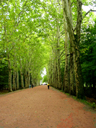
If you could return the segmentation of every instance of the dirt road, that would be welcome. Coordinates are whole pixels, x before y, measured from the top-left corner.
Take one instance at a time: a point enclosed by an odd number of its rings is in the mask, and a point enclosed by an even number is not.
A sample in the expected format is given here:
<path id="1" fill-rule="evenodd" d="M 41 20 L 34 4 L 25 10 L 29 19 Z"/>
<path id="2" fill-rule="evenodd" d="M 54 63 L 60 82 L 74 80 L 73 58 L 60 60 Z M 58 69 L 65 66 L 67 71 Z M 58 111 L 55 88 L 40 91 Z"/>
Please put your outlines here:
<path id="1" fill-rule="evenodd" d="M 65 94 L 54 89 L 53 88 L 47 89 L 47 86 L 37 86 L 37 87 L 25 89 L 20 91 L 16 91 L 12 93 L 10 93 L 6 95 L 0 96 L 0 128 L 96 128 L 96 113 L 90 111 L 86 111 L 84 108 L 85 104 L 84 106 L 82 103 L 76 101 L 70 97 L 66 96 Z"/>

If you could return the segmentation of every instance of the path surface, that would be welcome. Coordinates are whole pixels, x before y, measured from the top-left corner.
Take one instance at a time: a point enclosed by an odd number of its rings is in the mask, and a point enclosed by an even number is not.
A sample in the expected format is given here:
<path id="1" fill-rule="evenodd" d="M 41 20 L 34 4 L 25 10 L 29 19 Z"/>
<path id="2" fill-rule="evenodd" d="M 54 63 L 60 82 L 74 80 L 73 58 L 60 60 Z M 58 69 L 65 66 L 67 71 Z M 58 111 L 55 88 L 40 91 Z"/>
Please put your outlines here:
<path id="1" fill-rule="evenodd" d="M 47 86 L 37 86 L 39 87 L 29 88 L 24 90 L 13 92 L 15 93 L 10 93 L 6 95 L 0 96 L 0 128 L 96 128 L 96 113 L 88 111 L 87 112 L 84 108 L 83 110 L 84 105 L 82 103 L 78 102 L 62 93 L 56 90 L 51 88 L 49 91 L 47 88 Z"/>

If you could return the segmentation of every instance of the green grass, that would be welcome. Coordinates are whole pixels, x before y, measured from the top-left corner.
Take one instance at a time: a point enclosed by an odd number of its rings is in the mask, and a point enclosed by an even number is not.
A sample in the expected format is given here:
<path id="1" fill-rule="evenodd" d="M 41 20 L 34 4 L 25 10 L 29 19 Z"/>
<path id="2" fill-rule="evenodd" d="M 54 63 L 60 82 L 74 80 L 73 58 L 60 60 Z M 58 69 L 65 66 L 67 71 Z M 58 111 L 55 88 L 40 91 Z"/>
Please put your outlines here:
<path id="1" fill-rule="evenodd" d="M 96 108 L 96 106 L 95 102 L 91 103 L 89 102 L 85 99 L 79 99 L 75 97 L 77 96 L 72 96 L 73 98 L 74 99 L 86 105 L 88 105 L 93 108 Z"/>
<path id="2" fill-rule="evenodd" d="M 89 106 L 92 108 L 96 108 L 96 106 L 95 102 L 91 103 L 86 100 L 86 98 L 82 99 L 79 99 L 75 96 L 68 94 L 70 93 L 66 93 L 62 90 L 59 90 L 53 87 L 51 87 L 67 95 L 68 96 L 72 97 L 74 100 L 78 100 L 77 101 Z"/>

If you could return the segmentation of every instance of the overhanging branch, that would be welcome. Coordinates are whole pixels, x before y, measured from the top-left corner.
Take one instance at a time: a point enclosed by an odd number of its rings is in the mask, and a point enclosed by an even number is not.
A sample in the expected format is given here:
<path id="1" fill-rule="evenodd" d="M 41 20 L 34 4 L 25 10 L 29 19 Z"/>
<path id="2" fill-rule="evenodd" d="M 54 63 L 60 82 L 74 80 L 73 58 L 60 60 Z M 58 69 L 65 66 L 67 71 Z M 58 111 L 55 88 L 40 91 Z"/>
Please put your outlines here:
<path id="1" fill-rule="evenodd" d="M 90 9 L 83 17 L 82 20 L 85 18 L 88 13 L 92 12 L 96 12 L 96 10 L 94 10 Z"/>
<path id="2" fill-rule="evenodd" d="M 86 16 L 88 13 L 92 12 L 96 12 L 96 10 L 94 10 L 90 9 L 83 17 L 82 20 L 83 22 L 83 20 Z M 76 26 L 73 30 L 74 32 L 76 30 Z"/>

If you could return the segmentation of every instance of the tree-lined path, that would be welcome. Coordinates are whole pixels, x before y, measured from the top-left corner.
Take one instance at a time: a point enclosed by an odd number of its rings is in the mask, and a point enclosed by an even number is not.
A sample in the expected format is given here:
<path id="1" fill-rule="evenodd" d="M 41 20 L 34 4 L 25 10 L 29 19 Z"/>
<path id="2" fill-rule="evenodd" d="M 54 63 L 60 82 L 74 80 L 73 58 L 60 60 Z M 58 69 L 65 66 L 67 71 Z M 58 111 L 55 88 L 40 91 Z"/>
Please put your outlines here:
<path id="1" fill-rule="evenodd" d="M 86 110 L 82 108 L 86 107 L 81 103 L 76 101 L 70 97 L 69 97 L 63 93 L 52 88 L 51 87 L 48 91 L 47 86 L 38 86 L 36 87 L 10 93 L 9 94 L 0 96 L 0 128 L 96 128 L 96 113 L 90 111 L 86 111 Z"/>

